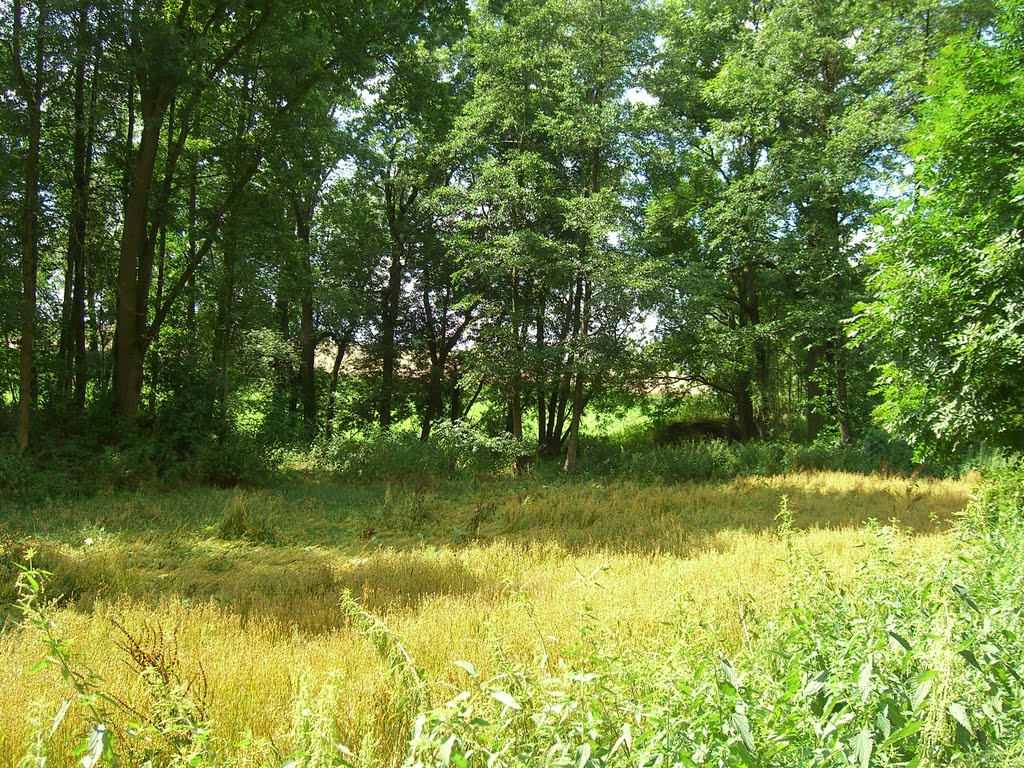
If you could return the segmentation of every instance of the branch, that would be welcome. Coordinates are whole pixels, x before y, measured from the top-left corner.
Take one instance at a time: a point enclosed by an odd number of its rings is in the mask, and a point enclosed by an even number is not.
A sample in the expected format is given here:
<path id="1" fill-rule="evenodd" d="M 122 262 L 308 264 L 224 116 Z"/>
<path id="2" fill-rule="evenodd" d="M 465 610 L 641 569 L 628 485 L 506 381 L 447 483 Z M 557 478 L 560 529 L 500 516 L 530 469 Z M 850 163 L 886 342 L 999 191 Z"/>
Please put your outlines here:
<path id="1" fill-rule="evenodd" d="M 145 340 L 146 347 L 155 336 L 166 319 L 174 303 L 179 297 L 201 262 L 205 259 L 212 247 L 222 221 L 258 170 L 263 158 L 262 154 L 258 154 L 251 163 L 233 189 L 212 216 L 208 234 L 202 245 L 190 259 L 170 290 L 163 304 L 158 308 Z"/>

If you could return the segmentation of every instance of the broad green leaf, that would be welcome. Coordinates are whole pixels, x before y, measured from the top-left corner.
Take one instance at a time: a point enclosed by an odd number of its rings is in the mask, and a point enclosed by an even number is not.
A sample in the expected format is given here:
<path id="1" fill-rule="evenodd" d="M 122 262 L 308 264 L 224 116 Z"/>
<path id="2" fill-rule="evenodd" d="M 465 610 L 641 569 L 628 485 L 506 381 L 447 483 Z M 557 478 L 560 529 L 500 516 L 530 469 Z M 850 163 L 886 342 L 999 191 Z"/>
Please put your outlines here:
<path id="1" fill-rule="evenodd" d="M 959 724 L 969 732 L 973 731 L 967 712 L 963 704 L 959 702 L 955 702 L 949 705 L 948 712 Z"/>
<path id="2" fill-rule="evenodd" d="M 748 717 L 744 713 L 736 712 L 731 716 L 730 721 L 732 725 L 740 737 L 747 750 L 753 755 L 755 751 L 755 745 Z"/>
<path id="3" fill-rule="evenodd" d="M 873 750 L 873 739 L 871 731 L 864 727 L 855 738 L 852 745 L 855 760 L 859 768 L 868 768 Z"/>
<path id="4" fill-rule="evenodd" d="M 922 726 L 922 721 L 918 720 L 913 720 L 891 734 L 882 744 L 880 748 L 884 749 L 917 733 Z"/>

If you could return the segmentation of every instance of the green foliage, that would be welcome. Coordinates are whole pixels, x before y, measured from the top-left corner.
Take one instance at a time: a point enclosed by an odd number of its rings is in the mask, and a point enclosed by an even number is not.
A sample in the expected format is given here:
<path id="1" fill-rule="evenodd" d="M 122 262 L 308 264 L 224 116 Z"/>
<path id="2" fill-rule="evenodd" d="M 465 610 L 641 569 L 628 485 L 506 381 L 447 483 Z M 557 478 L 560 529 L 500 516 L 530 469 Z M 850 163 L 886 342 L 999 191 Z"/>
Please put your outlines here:
<path id="1" fill-rule="evenodd" d="M 844 443 L 837 438 L 824 436 L 813 444 L 759 441 L 735 443 L 714 439 L 701 442 L 685 442 L 678 445 L 654 446 L 640 442 L 626 443 L 610 439 L 587 439 L 581 455 L 581 471 L 594 478 L 611 477 L 641 479 L 653 482 L 721 482 L 737 477 L 778 475 L 789 472 L 822 470 L 862 473 L 896 473 L 907 475 L 923 472 L 932 476 L 957 475 L 977 465 L 978 461 L 915 463 L 911 447 L 878 431 L 870 431 L 857 440 Z"/>
<path id="2" fill-rule="evenodd" d="M 860 306 L 852 330 L 854 344 L 871 348 L 879 355 L 877 390 L 884 400 L 874 414 L 885 427 L 917 445 L 920 453 L 956 453 L 981 440 L 1018 448 L 1024 439 L 1024 379 L 1024 328 L 1019 298 L 1024 287 L 1024 254 L 1020 240 L 1022 183 L 1020 173 L 1024 140 L 1024 96 L 1020 80 L 1022 20 L 1018 11 L 1005 13 L 1000 26 L 989 33 L 954 40 L 930 69 L 929 95 L 907 148 L 915 170 L 900 199 L 888 207 L 882 219 L 884 240 L 869 261 L 874 270 L 869 284 L 875 298 Z"/>
<path id="3" fill-rule="evenodd" d="M 366 436 L 342 437 L 316 447 L 313 452 L 314 460 L 348 478 L 406 482 L 414 478 L 450 478 L 467 475 L 496 476 L 514 474 L 522 462 L 536 454 L 536 447 L 515 439 L 505 432 L 494 437 L 463 422 L 437 424 L 427 442 L 411 432 L 398 430 L 372 432 Z"/>

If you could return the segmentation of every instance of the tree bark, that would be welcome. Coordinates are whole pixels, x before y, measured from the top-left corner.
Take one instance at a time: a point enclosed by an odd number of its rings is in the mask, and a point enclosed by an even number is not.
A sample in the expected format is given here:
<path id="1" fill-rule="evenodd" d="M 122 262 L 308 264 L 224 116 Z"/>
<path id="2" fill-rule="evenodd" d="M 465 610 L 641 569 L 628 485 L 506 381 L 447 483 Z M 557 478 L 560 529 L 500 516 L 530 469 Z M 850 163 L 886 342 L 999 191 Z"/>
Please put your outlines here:
<path id="1" fill-rule="evenodd" d="M 578 353 L 576 359 L 577 369 L 574 374 L 572 406 L 572 414 L 569 429 L 565 462 L 563 468 L 566 474 L 573 475 L 577 469 L 579 434 L 584 403 L 584 388 L 585 374 L 582 368 L 582 355 Z M 587 343 L 589 316 L 592 289 L 590 281 L 581 275 L 577 289 L 578 298 L 575 313 L 579 318 L 579 327 L 576 332 L 578 349 Z"/>
<path id="2" fill-rule="evenodd" d="M 803 375 L 805 391 L 805 419 L 807 427 L 807 439 L 812 442 L 818 437 L 826 422 L 825 416 L 819 410 L 820 405 L 821 387 L 817 377 L 817 371 L 823 351 L 819 345 L 814 344 L 807 350 Z"/>
<path id="3" fill-rule="evenodd" d="M 398 353 L 396 336 L 404 266 L 406 216 L 417 198 L 418 190 L 413 187 L 407 195 L 395 189 L 395 184 L 389 181 L 385 186 L 385 202 L 391 246 L 391 257 L 388 274 L 388 278 L 383 297 L 381 332 L 382 362 L 382 380 L 379 419 L 381 429 L 389 429 L 392 423 Z"/>
<path id="4" fill-rule="evenodd" d="M 341 338 L 337 338 L 337 351 L 332 369 L 327 400 L 324 427 L 325 436 L 329 440 L 333 437 L 334 421 L 336 410 L 336 400 L 341 368 L 347 349 L 347 342 Z"/>
<path id="5" fill-rule="evenodd" d="M 392 423 L 393 400 L 394 396 L 397 358 L 396 335 L 402 272 L 402 248 L 400 242 L 393 242 L 387 283 L 384 294 L 382 321 L 382 382 L 379 421 L 381 429 L 389 429 Z"/>

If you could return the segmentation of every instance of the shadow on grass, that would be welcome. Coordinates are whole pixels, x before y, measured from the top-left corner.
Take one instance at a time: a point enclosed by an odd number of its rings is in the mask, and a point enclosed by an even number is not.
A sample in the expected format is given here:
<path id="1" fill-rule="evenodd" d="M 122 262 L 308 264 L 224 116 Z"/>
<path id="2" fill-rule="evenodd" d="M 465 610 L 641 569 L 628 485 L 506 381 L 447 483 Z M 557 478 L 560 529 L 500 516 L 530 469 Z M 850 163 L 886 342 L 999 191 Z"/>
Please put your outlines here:
<path id="1" fill-rule="evenodd" d="M 90 613 L 98 601 L 114 602 L 123 599 L 154 605 L 168 598 L 196 604 L 214 603 L 246 620 L 256 618 L 307 633 L 328 632 L 349 624 L 338 604 L 341 592 L 347 589 L 364 606 L 375 613 L 414 609 L 434 595 L 464 595 L 501 586 L 468 571 L 458 559 L 435 549 L 383 550 L 372 557 L 353 557 L 320 548 L 287 546 L 274 547 L 211 539 L 147 541 L 119 538 L 77 548 L 43 539 L 31 543 L 9 541 L 0 553 L 0 571 L 5 581 L 0 587 L 1 614 L 14 618 L 16 562 L 24 562 L 29 545 L 35 550 L 34 565 L 51 574 L 46 580 L 46 595 L 57 604 Z"/>
<path id="2" fill-rule="evenodd" d="M 15 562 L 23 562 L 26 548 L 37 549 L 36 565 L 53 573 L 47 591 L 80 611 L 91 611 L 97 600 L 157 602 L 170 596 L 195 604 L 215 602 L 231 612 L 311 633 L 328 632 L 347 623 L 336 602 L 343 588 L 374 613 L 415 608 L 431 596 L 488 593 L 501 588 L 498 577 L 469 571 L 458 555 L 459 549 L 498 542 L 553 545 L 570 555 L 601 553 L 662 553 L 686 559 L 710 548 L 721 550 L 730 531 L 769 532 L 778 528 L 777 513 L 785 496 L 796 528 L 858 528 L 869 520 L 894 521 L 918 534 L 943 531 L 966 502 L 967 484 L 950 481 L 910 481 L 825 473 L 820 475 L 746 479 L 720 485 L 642 485 L 631 483 L 560 482 L 547 485 L 530 480 L 439 486 L 357 486 L 311 481 L 256 491 L 197 489 L 177 493 L 125 495 L 57 507 L 45 507 L 13 518 L 0 542 L 0 605 L 10 606 L 14 599 Z M 250 532 L 268 543 L 244 540 Z"/>

